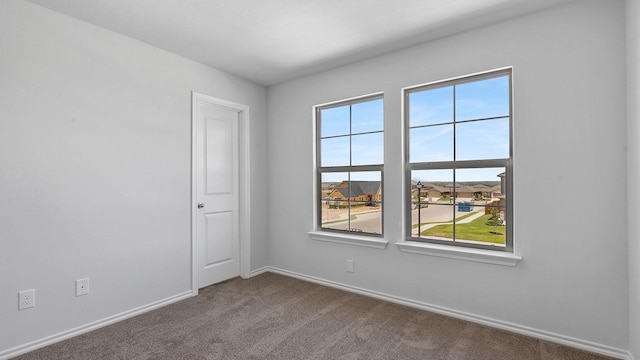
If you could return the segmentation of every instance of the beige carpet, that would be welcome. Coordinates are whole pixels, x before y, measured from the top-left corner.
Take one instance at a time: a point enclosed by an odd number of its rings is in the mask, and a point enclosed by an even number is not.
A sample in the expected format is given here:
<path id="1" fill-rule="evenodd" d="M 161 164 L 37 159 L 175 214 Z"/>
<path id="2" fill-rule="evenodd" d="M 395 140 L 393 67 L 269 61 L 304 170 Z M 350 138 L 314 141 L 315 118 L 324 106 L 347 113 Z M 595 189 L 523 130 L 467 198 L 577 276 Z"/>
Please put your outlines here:
<path id="1" fill-rule="evenodd" d="M 247 280 L 233 279 L 201 290 L 198 296 L 21 356 L 16 359 L 228 359 L 341 359 L 345 360 L 366 359 L 485 359 L 489 360 L 510 359 L 610 359 L 586 352 L 459 320 L 271 273 L 266 273 Z"/>

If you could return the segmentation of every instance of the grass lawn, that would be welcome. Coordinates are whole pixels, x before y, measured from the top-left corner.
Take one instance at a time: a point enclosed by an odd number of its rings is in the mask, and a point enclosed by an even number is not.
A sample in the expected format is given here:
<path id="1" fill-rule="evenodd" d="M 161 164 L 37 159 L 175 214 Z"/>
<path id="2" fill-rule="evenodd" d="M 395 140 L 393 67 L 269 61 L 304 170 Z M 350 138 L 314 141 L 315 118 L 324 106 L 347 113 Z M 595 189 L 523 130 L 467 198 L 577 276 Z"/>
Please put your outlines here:
<path id="1" fill-rule="evenodd" d="M 459 240 L 469 240 L 501 244 L 505 244 L 506 235 L 505 234 L 506 230 L 504 226 L 489 226 L 485 225 L 491 215 L 484 215 L 468 223 L 456 225 L 456 238 Z M 445 224 L 443 225 L 438 225 L 421 232 L 421 236 L 435 236 L 453 239 L 453 225 Z M 500 233 L 498 234 L 492 232 L 494 232 Z"/>

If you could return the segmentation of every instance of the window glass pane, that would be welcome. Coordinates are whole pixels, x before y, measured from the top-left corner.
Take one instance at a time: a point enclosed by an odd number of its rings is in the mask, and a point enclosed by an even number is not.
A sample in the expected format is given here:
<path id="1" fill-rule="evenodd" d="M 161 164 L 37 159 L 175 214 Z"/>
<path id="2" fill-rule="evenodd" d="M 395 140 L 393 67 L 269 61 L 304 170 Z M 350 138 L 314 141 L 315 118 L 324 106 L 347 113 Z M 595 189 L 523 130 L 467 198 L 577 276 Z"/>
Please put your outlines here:
<path id="1" fill-rule="evenodd" d="M 351 137 L 352 143 L 351 151 L 352 161 L 352 165 L 364 165 L 383 164 L 384 160 L 384 154 L 383 133 L 373 133 L 371 134 L 355 135 Z"/>
<path id="2" fill-rule="evenodd" d="M 329 229 L 344 230 L 348 229 L 348 201 L 345 190 L 348 185 L 348 173 L 344 172 L 332 172 L 330 173 L 323 173 L 321 179 L 321 205 L 320 209 L 321 213 L 321 227 Z"/>
<path id="3" fill-rule="evenodd" d="M 320 131 L 320 135 L 322 138 L 331 136 L 344 135 L 348 135 L 350 132 L 350 109 L 349 105 L 325 109 L 321 110 L 320 121 L 321 128 Z"/>
<path id="4" fill-rule="evenodd" d="M 346 166 L 350 165 L 350 139 L 349 135 L 344 137 L 330 138 L 321 140 L 321 166 L 325 167 L 330 166 Z"/>
<path id="5" fill-rule="evenodd" d="M 453 170 L 449 169 L 443 170 L 415 170 L 411 172 L 411 233 L 413 237 L 423 237 L 429 234 L 429 229 L 440 224 L 452 224 L 454 214 L 453 197 Z"/>
<path id="6" fill-rule="evenodd" d="M 456 85 L 455 96 L 456 121 L 486 118 L 493 117 L 509 116 L 509 76 L 498 77 Z"/>
<path id="7" fill-rule="evenodd" d="M 354 134 L 366 132 L 381 131 L 383 130 L 383 99 L 378 99 L 354 104 L 351 107 L 352 116 L 351 131 Z"/>
<path id="8" fill-rule="evenodd" d="M 446 161 L 453 161 L 453 125 L 439 125 L 420 128 L 410 129 L 410 163 L 421 162 Z"/>
<path id="9" fill-rule="evenodd" d="M 382 184 L 380 171 L 369 171 L 365 172 L 352 172 L 350 186 L 351 211 L 350 216 L 350 225 L 349 227 L 351 231 L 367 233 L 382 234 Z"/>
<path id="10" fill-rule="evenodd" d="M 344 181 L 348 180 L 348 172 L 322 172 L 322 180 L 323 188 L 326 184 L 328 186 L 327 190 L 334 190 L 337 185 Z M 325 195 L 323 192 L 323 198 Z"/>
<path id="11" fill-rule="evenodd" d="M 453 86 L 438 88 L 423 91 L 411 92 L 409 95 L 409 123 L 410 127 L 433 124 L 453 122 Z"/>
<path id="12" fill-rule="evenodd" d="M 506 227 L 505 219 L 506 199 L 504 195 L 506 191 L 505 186 L 505 168 L 490 168 L 456 169 L 456 209 L 457 213 L 455 224 L 456 228 L 455 240 L 485 245 L 493 245 L 504 246 L 506 242 Z"/>
<path id="13" fill-rule="evenodd" d="M 322 173 L 321 224 L 321 228 L 347 231 L 359 233 L 365 233 L 382 234 L 382 187 L 380 171 L 367 171 L 369 172 L 337 173 Z"/>
<path id="14" fill-rule="evenodd" d="M 472 160 L 509 158 L 509 119 L 505 118 L 456 124 L 456 160 Z"/>

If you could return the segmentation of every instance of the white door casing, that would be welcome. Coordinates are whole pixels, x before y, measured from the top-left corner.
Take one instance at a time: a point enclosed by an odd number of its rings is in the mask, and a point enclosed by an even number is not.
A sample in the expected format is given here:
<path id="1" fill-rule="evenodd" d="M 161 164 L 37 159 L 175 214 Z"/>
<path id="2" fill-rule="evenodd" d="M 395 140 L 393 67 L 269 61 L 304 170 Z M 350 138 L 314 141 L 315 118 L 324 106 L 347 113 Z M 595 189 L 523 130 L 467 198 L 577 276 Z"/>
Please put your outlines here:
<path id="1" fill-rule="evenodd" d="M 240 275 L 249 277 L 249 247 L 248 241 L 249 231 L 248 126 L 249 110 L 247 106 L 233 103 L 193 92 L 192 97 L 192 218 L 192 289 L 194 296 L 200 288 Z"/>

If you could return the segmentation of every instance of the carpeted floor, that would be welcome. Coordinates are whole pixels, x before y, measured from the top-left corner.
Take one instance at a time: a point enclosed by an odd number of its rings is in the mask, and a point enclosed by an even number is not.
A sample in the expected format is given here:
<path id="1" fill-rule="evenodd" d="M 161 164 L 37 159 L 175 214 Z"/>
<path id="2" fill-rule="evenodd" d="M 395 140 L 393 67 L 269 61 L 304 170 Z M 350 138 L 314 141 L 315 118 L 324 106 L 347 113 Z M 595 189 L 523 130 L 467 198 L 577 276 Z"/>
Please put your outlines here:
<path id="1" fill-rule="evenodd" d="M 274 359 L 330 359 L 334 360 L 377 359 L 419 360 L 460 359 L 568 359 L 593 360 L 609 358 L 551 343 L 327 287 L 271 273 L 266 273 L 247 280 L 236 278 L 201 290 L 198 296 L 165 307 L 32 352 L 16 358 L 21 360 L 38 359 Z"/>

